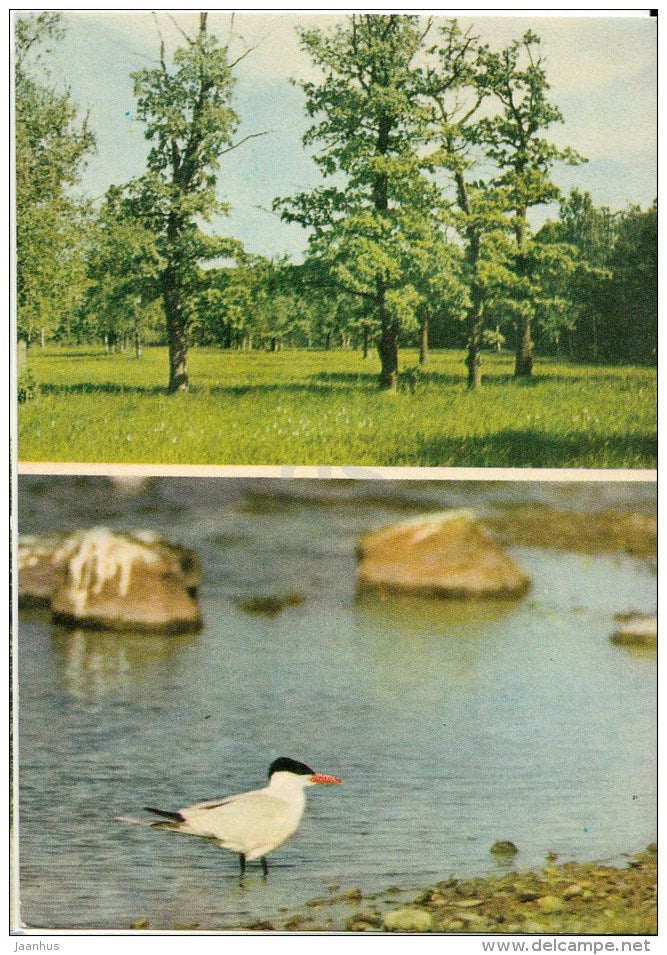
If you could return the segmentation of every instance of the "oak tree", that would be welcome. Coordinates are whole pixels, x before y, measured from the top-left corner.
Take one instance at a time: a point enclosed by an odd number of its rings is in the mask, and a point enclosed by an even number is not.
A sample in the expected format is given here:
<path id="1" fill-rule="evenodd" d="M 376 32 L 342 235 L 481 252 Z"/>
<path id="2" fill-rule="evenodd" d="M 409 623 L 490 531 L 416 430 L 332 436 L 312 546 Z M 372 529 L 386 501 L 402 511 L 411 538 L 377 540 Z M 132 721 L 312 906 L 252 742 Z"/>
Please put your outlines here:
<path id="1" fill-rule="evenodd" d="M 560 161 L 573 165 L 586 161 L 574 149 L 557 147 L 545 135 L 552 125 L 564 121 L 561 112 L 548 96 L 549 88 L 538 35 L 528 30 L 521 38 L 512 42 L 501 52 L 487 52 L 484 59 L 486 87 L 500 103 L 499 113 L 479 121 L 478 128 L 487 156 L 498 166 L 498 173 L 494 178 L 494 185 L 505 194 L 515 240 L 511 297 L 517 328 L 515 377 L 528 377 L 532 374 L 533 358 L 532 323 L 536 308 L 535 293 L 537 276 L 533 266 L 536 261 L 536 252 L 528 218 L 528 210 L 532 207 L 559 200 L 560 192 L 552 177 L 553 166 Z"/>
<path id="2" fill-rule="evenodd" d="M 300 30 L 302 45 L 324 77 L 320 82 L 303 82 L 307 114 L 314 121 L 304 138 L 304 145 L 317 147 L 314 158 L 328 184 L 275 203 L 285 220 L 298 222 L 311 229 L 309 253 L 327 267 L 333 284 L 360 301 L 360 313 L 370 313 L 369 327 L 375 323 L 379 329 L 377 345 L 381 363 L 379 382 L 381 389 L 396 389 L 398 372 L 398 341 L 402 329 L 416 326 L 419 297 L 407 280 L 412 243 L 424 230 L 424 220 L 430 218 L 435 198 L 420 148 L 426 141 L 428 113 L 423 104 L 424 75 L 416 60 L 429 24 L 412 15 L 354 14 L 328 34 L 319 29 Z"/>
<path id="3" fill-rule="evenodd" d="M 82 118 L 68 91 L 58 91 L 42 61 L 50 46 L 64 37 L 61 13 L 51 11 L 37 14 L 22 14 L 15 19 L 15 197 L 17 324 L 19 334 L 29 342 L 38 334 L 53 334 L 59 329 L 65 333 L 85 291 L 85 242 L 89 208 L 75 193 L 87 156 L 94 148 L 94 139 L 86 118 Z"/>
<path id="4" fill-rule="evenodd" d="M 155 235 L 158 252 L 163 262 L 160 278 L 169 353 L 169 393 L 188 389 L 187 355 L 189 335 L 195 312 L 195 303 L 200 283 L 200 263 L 235 252 L 239 244 L 205 233 L 201 226 L 215 214 L 225 213 L 229 207 L 217 197 L 216 188 L 220 156 L 241 144 L 232 140 L 240 121 L 231 104 L 234 79 L 227 51 L 207 29 L 207 13 L 200 13 L 198 33 L 192 38 L 186 37 L 186 45 L 175 51 L 171 68 L 167 65 L 164 42 L 161 42 L 159 67 L 137 71 L 133 75 L 138 117 L 146 123 L 145 135 L 151 143 L 145 175 L 128 187 L 138 219 Z"/>

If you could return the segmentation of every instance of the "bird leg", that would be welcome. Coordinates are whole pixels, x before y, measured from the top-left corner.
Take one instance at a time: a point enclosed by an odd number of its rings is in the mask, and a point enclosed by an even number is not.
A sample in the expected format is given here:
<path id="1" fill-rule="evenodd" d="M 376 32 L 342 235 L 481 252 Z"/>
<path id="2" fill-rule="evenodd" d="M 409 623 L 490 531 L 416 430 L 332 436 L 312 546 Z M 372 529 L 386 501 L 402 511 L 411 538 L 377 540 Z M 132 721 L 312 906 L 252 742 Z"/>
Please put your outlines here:
<path id="1" fill-rule="evenodd" d="M 246 857 L 244 853 L 239 853 L 240 871 L 240 876 L 242 880 L 245 872 L 246 862 Z"/>
<path id="2" fill-rule="evenodd" d="M 261 856 L 261 863 L 263 876 L 265 879 L 268 875 L 268 864 L 265 856 Z"/>

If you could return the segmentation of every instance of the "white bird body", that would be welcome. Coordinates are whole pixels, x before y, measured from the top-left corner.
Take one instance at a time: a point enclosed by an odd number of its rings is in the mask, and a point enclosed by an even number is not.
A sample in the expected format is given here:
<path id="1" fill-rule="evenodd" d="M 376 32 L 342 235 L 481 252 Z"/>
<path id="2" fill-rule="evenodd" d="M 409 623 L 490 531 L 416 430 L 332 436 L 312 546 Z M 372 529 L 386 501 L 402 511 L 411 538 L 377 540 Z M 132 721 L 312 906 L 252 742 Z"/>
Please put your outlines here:
<path id="1" fill-rule="evenodd" d="M 215 839 L 221 847 L 245 855 L 248 862 L 258 858 L 280 845 L 295 832 L 299 825 L 305 806 L 305 795 L 301 779 L 289 773 L 275 773 L 267 787 L 224 799 L 204 802 L 178 810 L 184 821 L 157 825 L 176 829 L 183 833 Z"/>
<path id="2" fill-rule="evenodd" d="M 265 874 L 267 870 L 265 856 L 291 836 L 299 826 L 305 806 L 305 787 L 319 783 L 335 784 L 341 781 L 336 777 L 315 773 L 304 764 L 282 758 L 273 763 L 269 771 L 269 782 L 266 787 L 230 797 L 201 802 L 174 812 L 146 807 L 148 811 L 165 817 L 165 821 L 152 824 L 153 828 L 168 830 L 215 840 L 220 847 L 239 854 L 242 874 L 246 862 L 261 858 Z"/>

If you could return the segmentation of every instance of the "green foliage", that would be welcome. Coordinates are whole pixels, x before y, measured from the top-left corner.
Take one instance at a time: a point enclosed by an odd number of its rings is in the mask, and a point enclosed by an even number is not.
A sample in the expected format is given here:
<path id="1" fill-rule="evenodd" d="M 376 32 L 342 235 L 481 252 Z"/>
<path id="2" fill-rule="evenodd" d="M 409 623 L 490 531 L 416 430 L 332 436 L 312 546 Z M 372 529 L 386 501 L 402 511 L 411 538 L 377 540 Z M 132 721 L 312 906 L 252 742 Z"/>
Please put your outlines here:
<path id="1" fill-rule="evenodd" d="M 95 220 L 94 233 L 87 265 L 90 284 L 84 307 L 95 330 L 95 337 L 104 337 L 112 342 L 131 334 L 138 342 L 161 315 L 161 309 L 156 307 L 160 294 L 159 277 L 163 262 L 158 250 L 155 237 L 134 215 L 130 203 L 119 188 L 113 186 L 108 190 L 103 206 Z"/>
<path id="2" fill-rule="evenodd" d="M 500 351 L 506 340 L 504 335 L 500 331 L 498 327 L 495 330 L 485 329 L 483 333 L 483 343 L 486 347 L 495 349 L 495 350 Z"/>
<path id="3" fill-rule="evenodd" d="M 36 379 L 30 369 L 26 369 L 17 375 L 17 402 L 21 404 L 34 399 L 36 397 L 37 389 Z"/>
<path id="4" fill-rule="evenodd" d="M 34 352 L 31 360 L 41 383 L 40 401 L 19 408 L 19 457 L 23 460 L 72 460 L 226 464 L 290 464 L 554 467 L 652 467 L 655 462 L 655 372 L 648 368 L 576 366 L 544 358 L 539 376 L 527 384 L 513 379 L 510 357 L 491 354 L 485 360 L 485 392 L 468 392 L 460 388 L 463 351 L 433 352 L 412 394 L 409 387 L 395 395 L 377 395 L 374 384 L 380 361 L 348 350 L 294 352 L 192 350 L 191 361 L 198 385 L 188 396 L 167 397 L 160 386 L 165 349 L 146 349 L 143 360 L 82 350 L 79 356 L 51 348 Z M 403 364 L 413 368 L 418 357 L 414 351 L 402 354 Z"/>
<path id="5" fill-rule="evenodd" d="M 604 300 L 606 306 L 602 331 L 604 338 L 603 354 L 618 356 L 630 361 L 655 363 L 657 359 L 658 280 L 657 234 L 657 203 L 644 212 L 634 206 L 621 215 L 616 225 L 615 241 L 608 264 L 612 276 L 606 286 Z"/>
<path id="6" fill-rule="evenodd" d="M 53 341 L 160 340 L 169 344 L 170 390 L 188 387 L 186 360 L 189 342 L 242 349 L 377 347 L 381 358 L 381 384 L 393 388 L 398 376 L 398 344 L 415 346 L 427 324 L 431 345 L 467 345 L 468 382 L 480 383 L 480 347 L 505 342 L 526 351 L 525 371 L 532 367 L 532 334 L 541 351 L 588 359 L 655 360 L 657 259 L 655 210 L 628 209 L 622 214 L 595 208 L 589 195 L 575 190 L 560 203 L 560 218 L 531 235 L 527 211 L 560 197 L 552 176 L 555 164 L 582 162 L 575 150 L 555 146 L 549 135 L 563 117 L 551 100 L 538 37 L 531 30 L 496 52 L 452 19 L 433 37 L 429 20 L 412 15 L 355 14 L 332 30 L 302 29 L 301 41 L 322 79 L 302 84 L 311 125 L 304 140 L 323 176 L 321 186 L 274 203 L 284 219 L 301 223 L 310 232 L 308 258 L 301 265 L 246 254 L 237 241 L 204 231 L 213 216 L 227 210 L 216 191 L 221 156 L 233 148 L 239 120 L 232 106 L 233 78 L 226 51 L 206 29 L 206 14 L 201 14 L 199 31 L 167 62 L 162 44 L 157 66 L 133 73 L 138 112 L 150 144 L 146 174 L 122 187 L 112 187 L 96 214 L 72 195 L 94 138 L 67 93 L 51 88 L 41 57 L 62 35 L 60 13 L 19 14 L 16 22 L 17 255 L 19 332 L 33 342 L 42 328 Z"/>
<path id="7" fill-rule="evenodd" d="M 85 205 L 74 197 L 71 190 L 78 182 L 87 155 L 94 147 L 94 139 L 85 119 L 81 120 L 68 92 L 59 92 L 51 84 L 41 61 L 50 44 L 62 38 L 61 14 L 53 11 L 37 14 L 20 14 L 15 21 L 16 266 L 17 284 L 17 321 L 19 333 L 30 342 L 44 329 L 50 336 L 59 328 L 66 333 L 73 316 L 79 306 L 86 287 L 85 251 L 88 211 Z"/>
<path id="8" fill-rule="evenodd" d="M 154 239 L 155 251 L 161 262 L 159 277 L 166 320 L 169 346 L 169 391 L 188 388 L 187 355 L 190 329 L 195 316 L 196 301 L 202 287 L 200 262 L 239 253 L 239 242 L 205 234 L 200 225 L 217 213 L 225 213 L 227 206 L 215 196 L 220 155 L 231 149 L 233 135 L 238 125 L 238 117 L 231 105 L 233 79 L 226 52 L 206 30 L 206 14 L 202 12 L 197 37 L 187 40 L 187 46 L 175 51 L 172 70 L 167 67 L 163 44 L 160 53 L 160 64 L 157 68 L 140 70 L 133 74 L 138 116 L 146 125 L 145 136 L 151 142 L 146 173 L 141 179 L 129 184 L 126 192 L 134 217 Z"/>
<path id="9" fill-rule="evenodd" d="M 503 302 L 505 313 L 513 316 L 517 331 L 516 376 L 530 376 L 533 362 L 532 321 L 541 317 L 543 331 L 557 335 L 558 317 L 563 314 L 562 302 L 550 294 L 550 280 L 559 269 L 566 274 L 574 265 L 567 246 L 551 247 L 548 252 L 532 239 L 526 213 L 532 207 L 552 202 L 561 195 L 551 176 L 552 167 L 559 161 L 573 166 L 586 160 L 571 148 L 559 148 L 547 139 L 545 134 L 553 124 L 563 122 L 561 112 L 548 98 L 549 86 L 543 64 L 539 36 L 529 31 L 498 53 L 487 52 L 484 57 L 484 87 L 500 102 L 501 108 L 497 115 L 479 120 L 479 135 L 486 154 L 499 168 L 491 183 L 504 195 L 508 211 L 514 213 L 511 222 L 515 238 L 510 267 L 506 274 Z"/>
<path id="10" fill-rule="evenodd" d="M 590 195 L 574 189 L 561 203 L 559 221 L 548 221 L 535 238 L 545 247 L 554 248 L 565 243 L 570 251 L 570 267 L 553 273 L 549 278 L 551 294 L 563 303 L 564 317 L 552 341 L 565 349 L 568 354 L 588 360 L 613 359 L 647 363 L 655 362 L 657 331 L 657 212 L 655 206 L 645 211 L 632 207 L 622 213 L 611 213 L 608 208 L 594 208 Z"/>
<path id="11" fill-rule="evenodd" d="M 306 99 L 306 112 L 314 121 L 304 138 L 304 146 L 319 146 L 315 158 L 324 178 L 335 182 L 275 203 L 286 221 L 296 221 L 311 229 L 310 253 L 327 271 L 331 284 L 360 299 L 360 313 L 369 311 L 380 330 L 382 365 L 381 384 L 392 388 L 396 382 L 396 342 L 399 331 L 416 327 L 416 310 L 421 298 L 410 278 L 424 267 L 426 283 L 443 239 L 433 214 L 437 204 L 437 191 L 426 175 L 429 162 L 421 147 L 427 142 L 429 115 L 423 104 L 424 74 L 415 64 L 423 42 L 419 18 L 412 16 L 355 14 L 328 34 L 316 29 L 301 31 L 302 46 L 323 74 L 322 82 L 302 84 Z"/>
<path id="12" fill-rule="evenodd" d="M 556 160 L 573 165 L 586 161 L 574 149 L 557 147 L 542 134 L 554 124 L 564 122 L 560 111 L 548 98 L 549 87 L 540 50 L 540 38 L 532 31 L 527 31 L 520 39 L 512 42 L 499 53 L 486 51 L 483 58 L 484 74 L 481 80 L 484 89 L 500 102 L 501 108 L 497 115 L 479 120 L 479 132 L 487 155 L 500 169 L 495 184 L 506 192 L 508 205 L 520 220 L 527 208 L 559 199 L 559 190 L 549 176 Z"/>

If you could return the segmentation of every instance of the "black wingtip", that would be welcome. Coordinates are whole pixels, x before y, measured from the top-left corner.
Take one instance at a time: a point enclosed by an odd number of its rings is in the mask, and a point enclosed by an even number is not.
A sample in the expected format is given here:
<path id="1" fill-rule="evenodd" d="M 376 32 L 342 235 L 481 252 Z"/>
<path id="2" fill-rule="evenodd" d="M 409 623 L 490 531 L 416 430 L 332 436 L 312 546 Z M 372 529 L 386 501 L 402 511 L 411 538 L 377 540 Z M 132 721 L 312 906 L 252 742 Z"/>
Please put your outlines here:
<path id="1" fill-rule="evenodd" d="M 144 807 L 144 810 L 151 813 L 171 820 L 180 822 L 184 821 L 183 816 L 179 812 L 175 812 L 162 810 L 152 807 Z"/>

